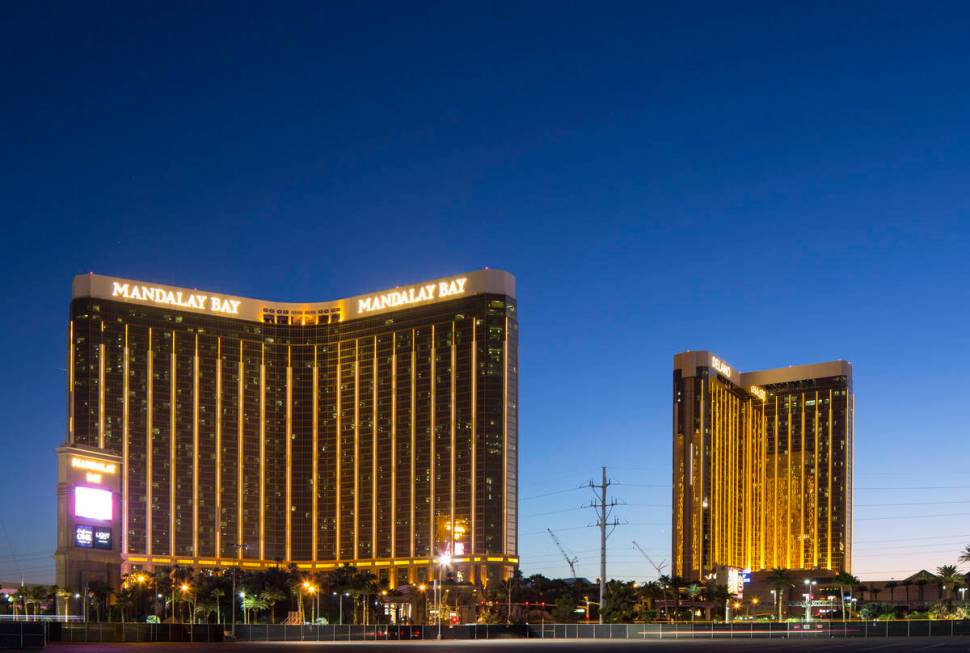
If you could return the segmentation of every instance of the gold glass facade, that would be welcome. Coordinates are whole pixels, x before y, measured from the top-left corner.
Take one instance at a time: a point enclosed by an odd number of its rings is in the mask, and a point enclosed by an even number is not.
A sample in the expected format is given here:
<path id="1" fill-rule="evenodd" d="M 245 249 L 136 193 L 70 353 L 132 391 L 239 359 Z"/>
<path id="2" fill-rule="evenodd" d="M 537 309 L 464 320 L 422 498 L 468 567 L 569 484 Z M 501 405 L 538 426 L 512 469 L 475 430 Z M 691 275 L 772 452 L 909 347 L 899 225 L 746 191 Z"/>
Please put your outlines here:
<path id="1" fill-rule="evenodd" d="M 840 361 L 741 374 L 714 355 L 703 351 L 677 354 L 674 371 L 672 549 L 673 574 L 690 579 L 707 579 L 721 566 L 757 571 L 779 567 L 798 570 L 851 570 L 853 396 L 850 364 Z"/>
<path id="2" fill-rule="evenodd" d="M 118 455 L 123 472 L 116 552 L 122 565 L 171 565 L 264 567 L 291 562 L 304 569 L 328 569 L 345 563 L 367 568 L 393 585 L 429 579 L 433 557 L 449 553 L 456 579 L 479 583 L 508 574 L 517 563 L 517 325 L 513 278 L 505 272 L 490 270 L 375 295 L 319 304 L 282 304 L 208 295 L 100 277 L 76 279 L 69 326 L 67 448 Z M 57 556 L 65 561 L 88 554 L 60 544 Z"/>

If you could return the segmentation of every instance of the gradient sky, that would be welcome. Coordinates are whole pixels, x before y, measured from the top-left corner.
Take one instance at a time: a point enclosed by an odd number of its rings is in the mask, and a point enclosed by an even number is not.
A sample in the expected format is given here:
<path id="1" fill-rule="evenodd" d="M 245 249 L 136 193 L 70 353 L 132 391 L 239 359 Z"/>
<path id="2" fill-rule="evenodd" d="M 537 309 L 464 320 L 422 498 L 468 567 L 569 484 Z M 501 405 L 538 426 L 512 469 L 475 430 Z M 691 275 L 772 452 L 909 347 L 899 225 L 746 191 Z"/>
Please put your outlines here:
<path id="1" fill-rule="evenodd" d="M 521 318 L 520 549 L 525 574 L 569 575 L 545 530 L 551 526 L 580 558 L 580 574 L 597 577 L 597 541 L 582 484 L 607 464 L 625 522 L 612 536 L 610 576 L 643 579 L 654 573 L 631 547 L 634 538 L 659 559 L 670 559 L 671 356 L 684 349 L 712 349 L 740 370 L 844 358 L 853 362 L 857 395 L 855 570 L 863 579 L 897 577 L 952 561 L 970 538 L 970 481 L 967 474 L 970 242 L 970 10 L 965 3 L 490 3 L 284 3 L 203 3 L 116 3 L 0 3 L 0 222 L 4 252 L 2 307 L 0 580 L 53 581 L 55 448 L 64 438 L 66 331 L 71 276 L 89 271 L 266 299 L 321 301 L 489 266 L 517 275 Z"/>

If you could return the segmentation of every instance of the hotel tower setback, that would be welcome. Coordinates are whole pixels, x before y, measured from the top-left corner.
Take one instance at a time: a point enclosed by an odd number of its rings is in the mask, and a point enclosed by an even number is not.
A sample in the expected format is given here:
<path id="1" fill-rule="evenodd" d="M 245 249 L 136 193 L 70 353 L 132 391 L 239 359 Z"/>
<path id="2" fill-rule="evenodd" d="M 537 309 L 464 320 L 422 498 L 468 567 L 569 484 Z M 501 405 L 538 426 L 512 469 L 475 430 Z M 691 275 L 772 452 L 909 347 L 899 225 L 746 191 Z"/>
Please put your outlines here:
<path id="1" fill-rule="evenodd" d="M 73 590 L 98 577 L 115 585 L 127 569 L 175 566 L 258 568 L 293 563 L 303 569 L 330 569 L 346 563 L 367 569 L 393 586 L 428 580 L 435 556 L 451 554 L 455 580 L 481 584 L 510 575 L 517 563 L 517 324 L 514 276 L 499 270 L 481 271 L 319 304 L 270 302 L 89 274 L 74 278 L 68 330 L 67 437 L 58 455 L 56 584 Z"/>
<path id="2" fill-rule="evenodd" d="M 691 580 L 705 579 L 723 568 L 757 571 L 772 569 L 851 571 L 853 430 L 854 401 L 851 364 L 842 360 L 743 373 L 708 351 L 678 353 L 674 358 L 673 415 L 672 574 Z"/>

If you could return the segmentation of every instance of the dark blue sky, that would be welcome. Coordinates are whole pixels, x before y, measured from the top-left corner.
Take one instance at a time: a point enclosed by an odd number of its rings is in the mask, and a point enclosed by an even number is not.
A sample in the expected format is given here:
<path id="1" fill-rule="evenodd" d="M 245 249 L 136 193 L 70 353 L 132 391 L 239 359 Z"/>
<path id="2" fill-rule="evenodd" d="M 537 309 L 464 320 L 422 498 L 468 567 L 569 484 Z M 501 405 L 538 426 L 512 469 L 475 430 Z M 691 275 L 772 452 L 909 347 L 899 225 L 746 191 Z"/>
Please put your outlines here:
<path id="1" fill-rule="evenodd" d="M 595 578 L 596 539 L 580 506 L 589 496 L 576 488 L 606 463 L 629 505 L 619 512 L 629 523 L 614 534 L 612 576 L 643 577 L 649 572 L 629 543 L 634 538 L 660 558 L 669 557 L 670 369 L 674 352 L 708 347 L 742 370 L 846 357 L 856 366 L 856 574 L 895 578 L 953 560 L 970 538 L 970 482 L 966 481 L 970 179 L 970 10 L 962 3 L 526 3 L 522 4 L 294 3 L 184 3 L 68 3 L 0 5 L 0 218 L 5 249 L 0 400 L 4 501 L 0 505 L 0 578 L 53 579 L 54 448 L 64 437 L 65 336 L 71 275 L 90 271 L 282 301 L 335 298 L 486 266 L 506 268 L 518 277 L 521 325 L 521 551 L 525 573 L 568 574 L 543 529 L 553 527 L 580 557 L 580 572 Z"/>

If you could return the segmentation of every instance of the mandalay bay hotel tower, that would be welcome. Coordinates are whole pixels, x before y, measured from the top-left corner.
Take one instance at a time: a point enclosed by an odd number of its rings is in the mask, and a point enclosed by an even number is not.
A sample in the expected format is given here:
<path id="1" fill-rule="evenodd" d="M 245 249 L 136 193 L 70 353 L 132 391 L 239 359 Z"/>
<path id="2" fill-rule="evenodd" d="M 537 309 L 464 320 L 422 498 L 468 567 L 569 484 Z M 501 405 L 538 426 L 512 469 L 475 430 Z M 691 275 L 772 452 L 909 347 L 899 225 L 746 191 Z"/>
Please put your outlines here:
<path id="1" fill-rule="evenodd" d="M 77 589 L 96 577 L 116 585 L 125 570 L 173 566 L 256 569 L 291 563 L 304 570 L 328 570 L 347 563 L 370 571 L 393 586 L 429 580 L 437 557 L 451 556 L 451 573 L 458 582 L 484 584 L 509 575 L 517 564 L 517 324 L 514 277 L 500 270 L 481 271 L 329 302 L 285 304 L 89 274 L 74 278 L 69 324 L 67 441 L 57 450 L 58 466 L 56 567 L 58 586 Z"/>
<path id="2" fill-rule="evenodd" d="M 757 572 L 777 568 L 808 572 L 851 572 L 852 473 L 854 401 L 851 364 L 842 360 L 743 373 L 708 351 L 692 351 L 675 355 L 673 379 L 673 453 L 672 538 L 673 574 L 692 581 L 718 577 L 724 568 Z"/>

